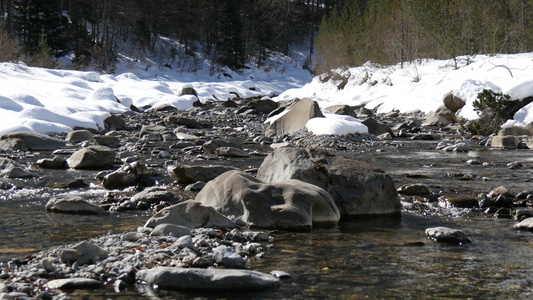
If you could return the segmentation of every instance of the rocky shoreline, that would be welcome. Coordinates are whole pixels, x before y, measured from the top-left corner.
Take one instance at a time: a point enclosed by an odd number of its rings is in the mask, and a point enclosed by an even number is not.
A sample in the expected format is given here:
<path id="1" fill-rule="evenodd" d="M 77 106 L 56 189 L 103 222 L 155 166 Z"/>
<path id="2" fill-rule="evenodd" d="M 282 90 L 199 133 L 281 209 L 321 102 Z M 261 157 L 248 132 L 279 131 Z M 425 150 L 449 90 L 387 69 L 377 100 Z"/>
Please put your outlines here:
<path id="1" fill-rule="evenodd" d="M 0 137 L 2 190 L 29 188 L 43 185 L 61 190 L 45 206 L 50 213 L 104 214 L 132 210 L 149 210 L 155 214 L 144 226 L 132 231 L 104 236 L 75 244 L 58 247 L 1 263 L 0 299 L 69 299 L 64 290 L 112 287 L 119 292 L 139 284 L 156 285 L 163 289 L 205 290 L 258 290 L 276 287 L 290 275 L 280 270 L 267 274 L 247 270 L 247 261 L 265 257 L 275 241 L 273 230 L 310 230 L 315 226 L 334 224 L 342 217 L 362 215 L 398 216 L 401 210 L 399 193 L 405 202 L 433 201 L 428 188 L 421 185 L 407 185 L 396 188 L 384 170 L 341 156 L 343 152 L 363 151 L 377 145 L 390 146 L 391 138 L 437 140 L 445 136 L 461 138 L 466 137 L 460 126 L 452 122 L 445 123 L 442 113 L 435 116 L 387 114 L 379 116 L 361 108 L 337 108 L 333 110 L 366 119 L 370 134 L 351 134 L 343 136 L 316 136 L 301 128 L 284 128 L 271 135 L 273 126 L 264 123 L 269 114 L 290 107 L 291 103 L 279 104 L 267 99 L 239 99 L 223 102 L 200 103 L 192 109 L 181 113 L 171 107 L 142 111 L 135 109 L 123 115 L 116 115 L 106 119 L 106 127 L 97 133 L 81 129 L 67 135 L 48 138 L 30 133 L 11 134 Z M 468 199 L 439 199 L 451 206 L 482 209 L 488 213 L 524 218 L 531 216 L 533 193 L 526 192 L 514 195 L 504 188 Z M 464 243 L 470 240 L 463 233 L 444 228 L 429 228 L 428 238 L 439 242 Z M 490 138 L 479 137 L 468 142 L 443 143 L 436 150 L 457 152 L 488 145 Z M 499 136 L 507 138 L 492 138 L 492 147 L 527 147 L 526 135 L 522 142 L 508 130 Z M 69 192 L 93 188 L 106 189 L 106 197 L 90 199 Z M 54 174 L 64 174 L 68 170 L 84 170 L 82 178 L 68 178 L 57 183 Z M 193 278 L 198 285 L 180 285 L 183 280 Z M 375 204 L 377 198 L 387 200 Z M 261 206 L 270 201 L 268 208 Z"/>

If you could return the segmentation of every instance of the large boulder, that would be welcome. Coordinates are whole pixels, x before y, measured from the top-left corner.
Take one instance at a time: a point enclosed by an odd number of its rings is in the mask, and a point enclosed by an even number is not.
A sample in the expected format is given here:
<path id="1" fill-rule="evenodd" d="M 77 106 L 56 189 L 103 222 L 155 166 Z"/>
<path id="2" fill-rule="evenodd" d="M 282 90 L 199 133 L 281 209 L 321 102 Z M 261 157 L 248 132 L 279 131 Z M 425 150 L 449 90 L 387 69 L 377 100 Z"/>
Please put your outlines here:
<path id="1" fill-rule="evenodd" d="M 88 130 L 78 130 L 68 133 L 68 134 L 65 140 L 69 143 L 74 144 L 86 141 L 92 142 L 96 141 L 92 133 Z"/>
<path id="2" fill-rule="evenodd" d="M 335 114 L 342 115 L 346 115 L 351 116 L 355 118 L 357 118 L 357 114 L 355 111 L 354 107 L 347 105 L 335 105 L 327 107 L 324 110 L 328 111 Z"/>
<path id="3" fill-rule="evenodd" d="M 462 99 L 454 95 L 452 91 L 450 91 L 443 96 L 443 103 L 445 107 L 454 113 L 455 113 L 466 105 L 466 102 Z"/>
<path id="4" fill-rule="evenodd" d="M 519 141 L 517 137 L 513 135 L 497 135 L 493 137 L 491 141 L 491 146 L 495 148 L 514 149 L 518 148 L 519 142 Z"/>
<path id="5" fill-rule="evenodd" d="M 163 224 L 173 224 L 192 228 L 195 227 L 216 227 L 235 228 L 236 224 L 232 221 L 217 211 L 212 207 L 203 205 L 202 203 L 192 200 L 188 200 L 177 204 L 164 208 L 149 219 L 144 226 L 153 228 L 158 225 Z"/>
<path id="6" fill-rule="evenodd" d="M 186 268 L 164 267 L 157 267 L 152 269 L 145 269 L 137 272 L 136 279 L 153 286 L 157 286 L 162 289 L 179 290 L 214 291 L 231 291 L 233 292 L 246 290 L 250 291 L 274 288 L 279 285 L 279 279 L 271 275 L 256 271 L 248 270 L 222 269 L 202 269 Z"/>
<path id="7" fill-rule="evenodd" d="M 46 210 L 49 211 L 63 213 L 86 214 L 102 214 L 106 211 L 101 207 L 84 199 L 83 197 L 75 195 L 59 195 L 52 198 L 47 202 L 46 206 Z"/>
<path id="8" fill-rule="evenodd" d="M 340 214 L 331 196 L 320 187 L 298 180 L 291 179 L 269 183 L 265 183 L 252 176 L 240 171 L 231 171 L 223 174 L 207 184 L 196 197 L 196 201 L 212 207 L 226 216 L 232 215 L 240 217 L 247 224 L 254 227 L 299 230 L 310 230 L 313 225 L 334 225 L 340 220 Z"/>
<path id="9" fill-rule="evenodd" d="M 257 178 L 266 182 L 275 182 L 290 179 L 298 179 L 318 186 L 329 192 L 343 216 L 384 215 L 399 215 L 401 211 L 401 204 L 392 178 L 383 171 L 372 165 L 367 163 L 331 154 L 324 150 L 316 149 L 308 149 L 289 147 L 284 147 L 275 150 L 267 156 L 258 171 Z"/>
<path id="10" fill-rule="evenodd" d="M 388 133 L 392 135 L 394 134 L 391 128 L 387 125 L 379 122 L 374 119 L 370 118 L 368 118 L 362 122 L 368 128 L 368 132 L 372 134 L 377 136 L 381 135 L 385 133 Z"/>
<path id="11" fill-rule="evenodd" d="M 67 147 L 66 146 L 66 143 L 58 139 L 45 135 L 39 133 L 31 132 L 17 132 L 13 133 L 5 134 L 0 137 L 0 150 L 11 150 L 34 151 L 50 151 Z"/>
<path id="12" fill-rule="evenodd" d="M 318 117 L 324 117 L 319 107 L 318 103 L 310 99 L 304 98 L 287 108 L 289 111 L 271 123 L 264 134 L 268 137 L 277 136 L 282 136 L 286 134 L 291 134 L 305 127 L 308 120 Z"/>
<path id="13" fill-rule="evenodd" d="M 111 148 L 104 146 L 98 145 L 94 145 L 86 148 L 81 149 L 72 154 L 70 158 L 66 160 L 70 168 L 75 169 L 103 169 L 110 168 L 114 164 L 115 158 L 115 153 Z"/>

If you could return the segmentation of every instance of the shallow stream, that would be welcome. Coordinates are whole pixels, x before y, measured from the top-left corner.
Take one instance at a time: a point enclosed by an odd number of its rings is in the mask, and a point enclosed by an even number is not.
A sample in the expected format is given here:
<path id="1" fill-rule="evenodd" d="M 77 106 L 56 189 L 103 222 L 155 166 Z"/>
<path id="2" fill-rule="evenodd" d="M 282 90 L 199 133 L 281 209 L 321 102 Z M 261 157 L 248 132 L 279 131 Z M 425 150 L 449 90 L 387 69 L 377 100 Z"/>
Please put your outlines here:
<path id="1" fill-rule="evenodd" d="M 116 294 L 110 289 L 92 292 L 94 296 L 127 299 L 141 295 L 172 299 L 188 298 L 199 296 L 210 298 L 289 298 L 293 299 L 334 298 L 338 299 L 381 298 L 423 298 L 524 299 L 533 297 L 533 233 L 516 231 L 510 227 L 517 222 L 510 219 L 497 219 L 482 212 L 438 206 L 438 202 L 421 204 L 422 209 L 413 210 L 406 198 L 402 218 L 376 218 L 341 221 L 335 228 L 317 229 L 310 233 L 276 232 L 273 246 L 262 259 L 251 258 L 248 267 L 262 271 L 282 270 L 292 274 L 292 279 L 284 280 L 278 290 L 226 295 L 137 290 Z M 479 149 L 465 153 L 442 152 L 434 150 L 438 142 L 402 141 L 349 155 L 376 164 L 392 176 L 397 187 L 405 183 L 425 183 L 434 194 L 457 194 L 474 196 L 479 192 L 488 192 L 502 184 L 514 192 L 533 189 L 531 182 L 533 159 L 531 150 L 501 150 Z M 6 194 L 6 199 L 0 201 L 0 260 L 18 255 L 1 249 L 44 249 L 48 247 L 77 241 L 92 236 L 135 229 L 149 219 L 145 213 L 121 213 L 103 217 L 58 215 L 46 213 L 44 207 L 47 190 L 43 188 L 40 193 L 14 196 Z M 426 227 L 445 226 L 463 230 L 473 241 L 472 245 L 462 246 L 437 244 L 427 240 L 424 234 Z M 521 169 L 509 169 L 506 164 L 518 161 L 524 164 Z M 466 164 L 469 159 L 487 162 L 487 166 Z M 73 296 L 84 294 L 78 291 Z"/>

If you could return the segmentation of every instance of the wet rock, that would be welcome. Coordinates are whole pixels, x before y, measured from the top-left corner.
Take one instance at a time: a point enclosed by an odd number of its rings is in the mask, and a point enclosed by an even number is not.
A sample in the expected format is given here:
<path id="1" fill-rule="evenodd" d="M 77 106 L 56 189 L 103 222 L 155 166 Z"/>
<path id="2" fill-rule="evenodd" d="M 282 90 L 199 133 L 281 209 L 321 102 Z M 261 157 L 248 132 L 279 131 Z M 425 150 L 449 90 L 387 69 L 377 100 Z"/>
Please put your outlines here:
<path id="1" fill-rule="evenodd" d="M 5 178 L 26 178 L 35 177 L 37 176 L 33 174 L 24 170 L 22 166 L 16 162 L 10 159 L 6 158 L 0 158 L 0 177 Z"/>
<path id="2" fill-rule="evenodd" d="M 183 290 L 214 291 L 232 291 L 234 292 L 246 290 L 260 290 L 274 288 L 279 285 L 279 279 L 267 274 L 256 271 L 244 270 L 222 269 L 190 269 L 166 267 L 157 267 L 157 268 L 141 270 L 137 273 L 136 278 L 150 285 L 157 285 L 160 289 Z"/>
<path id="3" fill-rule="evenodd" d="M 112 167 L 114 163 L 115 159 L 115 152 L 111 148 L 104 146 L 96 145 L 94 146 L 90 146 L 77 151 L 67 160 L 69 167 L 73 169 L 104 169 Z"/>
<path id="4" fill-rule="evenodd" d="M 234 147 L 220 147 L 215 150 L 215 154 L 220 156 L 229 157 L 241 157 L 239 158 L 245 157 L 249 157 L 250 155 L 247 151 Z"/>
<path id="5" fill-rule="evenodd" d="M 188 200 L 172 206 L 164 208 L 149 219 L 144 226 L 147 227 L 154 227 L 160 224 L 166 223 L 184 226 L 191 228 L 196 227 L 216 227 L 235 228 L 236 224 L 232 221 L 217 211 L 212 207 L 203 205 L 199 202 L 192 200 Z"/>
<path id="6" fill-rule="evenodd" d="M 284 279 L 290 279 L 292 276 L 288 273 L 284 271 L 278 270 L 274 270 L 270 272 L 270 276 L 271 275 L 277 278 Z"/>
<path id="7" fill-rule="evenodd" d="M 219 212 L 227 216 L 237 216 L 250 226 L 265 228 L 308 230 L 317 225 L 334 225 L 340 220 L 340 214 L 331 196 L 323 189 L 314 185 L 298 180 L 287 180 L 265 183 L 251 176 L 240 171 L 231 171 L 223 174 L 207 184 L 197 195 L 196 201 L 215 208 Z"/>
<path id="8" fill-rule="evenodd" d="M 475 208 L 479 207 L 479 202 L 477 198 L 472 196 L 464 195 L 444 195 L 439 197 L 439 201 L 441 204 L 441 206 L 447 207 L 470 208 Z"/>
<path id="9" fill-rule="evenodd" d="M 78 130 L 68 133 L 66 138 L 67 139 L 65 139 L 67 143 L 74 144 L 80 143 L 85 141 L 94 142 L 96 141 L 93 136 L 93 135 L 90 131 L 86 130 Z"/>
<path id="10" fill-rule="evenodd" d="M 495 148 L 514 149 L 518 148 L 519 141 L 517 137 L 509 135 L 505 136 L 504 136 L 497 135 L 493 137 L 491 142 L 491 146 Z"/>
<path id="11" fill-rule="evenodd" d="M 87 187 L 89 186 L 89 183 L 86 181 L 82 179 L 77 179 L 70 181 L 57 183 L 52 185 L 53 188 L 72 189 L 77 189 Z"/>
<path id="12" fill-rule="evenodd" d="M 123 189 L 132 186 L 137 185 L 138 179 L 136 175 L 128 172 L 120 171 L 116 171 L 106 175 L 103 180 L 103 186 L 107 189 Z"/>
<path id="13" fill-rule="evenodd" d="M 448 228 L 449 227 L 435 227 L 433 228 L 428 228 L 425 232 L 428 238 L 432 240 L 440 243 L 463 244 L 468 244 L 472 242 L 470 238 L 460 230 Z"/>
<path id="14" fill-rule="evenodd" d="M 266 157 L 258 171 L 257 178 L 265 182 L 274 182 L 289 179 L 296 179 L 316 185 L 326 190 L 333 198 L 342 215 L 399 215 L 401 210 L 399 198 L 392 178 L 381 170 L 370 164 L 335 155 L 323 150 L 315 149 L 304 149 L 288 147 L 284 147 L 275 150 Z"/>
<path id="15" fill-rule="evenodd" d="M 317 117 L 324 117 L 316 101 L 305 98 L 287 108 L 289 111 L 271 123 L 265 133 L 266 137 L 281 136 L 293 133 L 305 127 L 308 120 Z"/>
<path id="16" fill-rule="evenodd" d="M 14 132 L 16 133 L 5 134 L 0 137 L 0 150 L 11 150 L 34 151 L 49 151 L 64 148 L 66 147 L 66 143 L 58 139 L 45 135 L 33 132 Z"/>
<path id="17" fill-rule="evenodd" d="M 530 218 L 526 218 L 520 222 L 514 225 L 513 226 L 514 229 L 522 230 L 533 231 L 533 218 L 529 217 Z"/>
<path id="18" fill-rule="evenodd" d="M 469 149 L 466 143 L 460 142 L 454 143 L 456 144 L 444 142 L 441 142 L 437 145 L 436 150 L 439 150 L 447 152 L 468 152 Z"/>
<path id="19" fill-rule="evenodd" d="M 145 190 L 134 195 L 130 200 L 134 202 L 142 202 L 147 204 L 151 204 L 161 202 L 171 202 L 174 198 L 174 194 L 170 192 L 165 189 L 157 187 L 146 188 Z"/>
<path id="20" fill-rule="evenodd" d="M 190 184 L 199 181 L 207 182 L 213 179 L 227 171 L 236 170 L 236 168 L 230 166 L 216 165 L 174 165 L 168 167 L 168 172 L 171 177 L 176 180 L 181 184 Z"/>
<path id="21" fill-rule="evenodd" d="M 158 224 L 153 230 L 150 234 L 150 236 L 172 236 L 178 238 L 185 236 L 189 236 L 193 233 L 191 233 L 191 229 L 188 227 L 172 224 Z"/>
<path id="22" fill-rule="evenodd" d="M 465 101 L 459 97 L 454 95 L 452 90 L 451 92 L 446 93 L 443 98 L 443 102 L 446 108 L 455 113 L 466 105 Z"/>
<path id="23" fill-rule="evenodd" d="M 38 166 L 44 169 L 67 169 L 68 165 L 66 159 L 57 156 L 51 159 L 45 158 L 37 160 L 36 163 Z"/>
<path id="24" fill-rule="evenodd" d="M 98 289 L 104 287 L 103 283 L 94 279 L 84 278 L 67 278 L 63 279 L 58 279 L 52 280 L 45 284 L 44 287 L 50 289 L 60 289 L 64 290 L 83 289 Z"/>
<path id="25" fill-rule="evenodd" d="M 408 195 L 425 195 L 430 194 L 430 192 L 428 186 L 423 184 L 405 184 L 407 185 L 403 185 L 397 189 L 397 190 L 399 194 Z"/>
<path id="26" fill-rule="evenodd" d="M 529 209 L 517 209 L 514 215 L 514 219 L 517 220 L 521 221 L 527 218 L 529 218 L 533 217 L 533 209 Z"/>
<path id="27" fill-rule="evenodd" d="M 88 201 L 81 196 L 71 195 L 59 195 L 49 200 L 46 205 L 46 210 L 49 211 L 63 213 L 86 214 L 101 214 L 105 213 L 105 210 L 99 206 Z"/>
<path id="28" fill-rule="evenodd" d="M 223 266 L 230 268 L 240 269 L 245 267 L 246 263 L 243 257 L 238 254 L 233 247 L 223 246 L 221 245 L 213 249 L 213 259 L 218 265 Z"/>

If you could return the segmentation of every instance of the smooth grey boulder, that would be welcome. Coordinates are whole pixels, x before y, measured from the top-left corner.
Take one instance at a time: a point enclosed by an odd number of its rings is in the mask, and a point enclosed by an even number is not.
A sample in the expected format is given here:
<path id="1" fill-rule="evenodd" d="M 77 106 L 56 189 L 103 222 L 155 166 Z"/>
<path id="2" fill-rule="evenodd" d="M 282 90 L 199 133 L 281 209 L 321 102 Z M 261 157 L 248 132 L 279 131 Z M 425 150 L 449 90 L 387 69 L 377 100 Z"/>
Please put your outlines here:
<path id="1" fill-rule="evenodd" d="M 129 199 L 134 202 L 143 202 L 149 204 L 151 204 L 163 201 L 170 201 L 174 199 L 174 194 L 162 188 L 156 187 L 152 187 L 146 189 L 143 191 L 136 194 Z"/>
<path id="2" fill-rule="evenodd" d="M 67 147 L 66 146 L 66 142 L 46 135 L 34 132 L 17 132 L 13 133 L 5 134 L 0 137 L 0 150 L 11 150 L 34 151 L 50 151 Z"/>
<path id="3" fill-rule="evenodd" d="M 51 159 L 47 158 L 40 159 L 36 161 L 36 164 L 40 167 L 44 169 L 67 169 L 68 165 L 66 159 L 57 156 Z"/>
<path id="4" fill-rule="evenodd" d="M 45 206 L 47 211 L 57 212 L 62 213 L 85 214 L 104 214 L 105 210 L 99 206 L 88 201 L 81 196 L 71 195 L 59 195 L 50 199 Z"/>
<path id="5" fill-rule="evenodd" d="M 104 146 L 97 145 L 93 145 L 86 148 L 81 149 L 72 154 L 70 158 L 67 159 L 67 162 L 70 168 L 75 169 L 106 169 L 112 167 L 115 161 L 116 154 L 111 148 Z"/>
<path id="6" fill-rule="evenodd" d="M 354 108 L 354 107 L 347 105 L 331 105 L 333 106 L 326 107 L 324 110 L 328 111 L 335 114 L 342 115 L 346 115 L 351 116 L 355 118 L 357 118 L 357 114 Z"/>
<path id="7" fill-rule="evenodd" d="M 265 136 L 269 137 L 278 136 L 282 136 L 286 134 L 291 134 L 305 127 L 308 120 L 318 117 L 324 117 L 317 102 L 306 98 L 304 98 L 293 104 L 287 108 L 288 112 L 271 123 L 266 130 Z"/>
<path id="8" fill-rule="evenodd" d="M 232 221 L 217 211 L 212 207 L 203 205 L 202 203 L 192 200 L 188 200 L 177 204 L 164 208 L 153 216 L 145 223 L 144 227 L 149 227 L 153 228 L 158 225 L 167 223 L 184 226 L 191 228 L 196 227 L 216 227 L 235 228 L 236 224 Z"/>
<path id="9" fill-rule="evenodd" d="M 86 241 L 83 241 L 71 248 L 64 249 L 60 254 L 60 260 L 65 263 L 76 263 L 80 265 L 88 264 L 95 260 L 103 259 L 108 256 L 108 252 L 96 245 L 90 243 Z"/>
<path id="10" fill-rule="evenodd" d="M 90 131 L 86 130 L 77 130 L 71 132 L 67 134 L 67 136 L 65 140 L 69 143 L 74 144 L 86 141 L 92 142 L 96 141 L 93 135 Z"/>
<path id="11" fill-rule="evenodd" d="M 221 213 L 227 216 L 231 215 L 239 217 L 248 225 L 260 228 L 269 228 L 299 230 L 309 230 L 315 225 L 336 225 L 340 218 L 340 214 L 332 198 L 326 191 L 319 187 L 299 180 L 291 180 L 277 181 L 273 183 L 266 183 L 241 171 L 229 171 L 210 181 L 198 194 L 195 200 L 212 207 Z"/>
<path id="12" fill-rule="evenodd" d="M 192 233 L 190 228 L 188 227 L 172 224 L 159 224 L 154 228 L 150 234 L 150 236 L 166 236 L 170 235 L 174 237 L 179 238 L 183 236 L 190 236 Z"/>
<path id="13" fill-rule="evenodd" d="M 514 229 L 522 230 L 533 231 L 533 217 L 529 217 L 514 225 L 513 226 Z"/>
<path id="14" fill-rule="evenodd" d="M 496 148 L 512 149 L 516 149 L 519 145 L 519 141 L 517 137 L 512 135 L 503 135 L 505 136 L 499 135 L 495 135 L 497 136 L 493 136 L 491 143 L 491 147 Z"/>
<path id="15" fill-rule="evenodd" d="M 436 227 L 432 228 L 425 229 L 425 233 L 428 238 L 432 240 L 440 243 L 463 244 L 467 244 L 472 243 L 471 239 L 467 235 L 461 231 L 456 229 L 452 229 L 447 227 Z"/>
<path id="16" fill-rule="evenodd" d="M 124 116 L 114 114 L 108 117 L 104 120 L 104 127 L 109 130 L 122 130 L 126 129 L 126 123 L 123 117 Z"/>
<path id="17" fill-rule="evenodd" d="M 157 285 L 160 289 L 175 290 L 219 291 L 248 291 L 269 289 L 279 286 L 279 279 L 275 278 L 274 276 L 256 271 L 248 270 L 222 269 L 204 269 L 165 267 L 157 267 L 152 269 L 145 269 L 137 272 L 136 279 L 144 282 L 150 285 Z"/>
<path id="18" fill-rule="evenodd" d="M 199 181 L 207 182 L 228 171 L 237 169 L 235 167 L 220 165 L 174 165 L 168 167 L 167 170 L 170 176 L 181 184 L 190 184 Z"/>
<path id="19" fill-rule="evenodd" d="M 103 283 L 97 280 L 88 278 L 66 278 L 62 279 L 55 279 L 48 282 L 44 285 L 45 288 L 50 289 L 60 289 L 64 290 L 83 289 L 96 289 L 105 287 Z"/>
<path id="20" fill-rule="evenodd" d="M 454 95 L 452 91 L 450 91 L 443 96 L 443 103 L 447 109 L 448 109 L 454 113 L 455 113 L 466 105 L 465 101 L 459 97 Z"/>
<path id="21" fill-rule="evenodd" d="M 114 172 L 113 172 L 106 175 L 103 180 L 103 186 L 107 189 L 123 189 L 132 186 L 136 185 L 138 181 L 137 175 L 123 171 L 119 170 Z"/>
<path id="22" fill-rule="evenodd" d="M 257 178 L 265 182 L 275 182 L 290 179 L 296 179 L 313 184 L 326 190 L 333 198 L 342 216 L 385 215 L 401 215 L 401 204 L 392 178 L 379 168 L 367 163 L 332 154 L 324 150 L 318 149 L 309 149 L 290 147 L 283 147 L 275 150 L 266 157 L 258 171 Z"/>
<path id="23" fill-rule="evenodd" d="M 93 136 L 95 140 L 98 145 L 106 146 L 112 148 L 117 148 L 121 146 L 121 141 L 118 137 L 114 136 L 104 135 L 97 135 Z"/>
<path id="24" fill-rule="evenodd" d="M 226 267 L 231 268 L 241 269 L 245 267 L 246 263 L 245 259 L 238 254 L 233 247 L 221 245 L 213 249 L 213 259 L 218 265 Z"/>
<path id="25" fill-rule="evenodd" d="M 10 159 L 6 158 L 0 158 L 0 177 L 5 178 L 23 178 L 36 177 L 35 175 L 29 172 L 25 171 L 21 165 L 14 161 Z"/>

